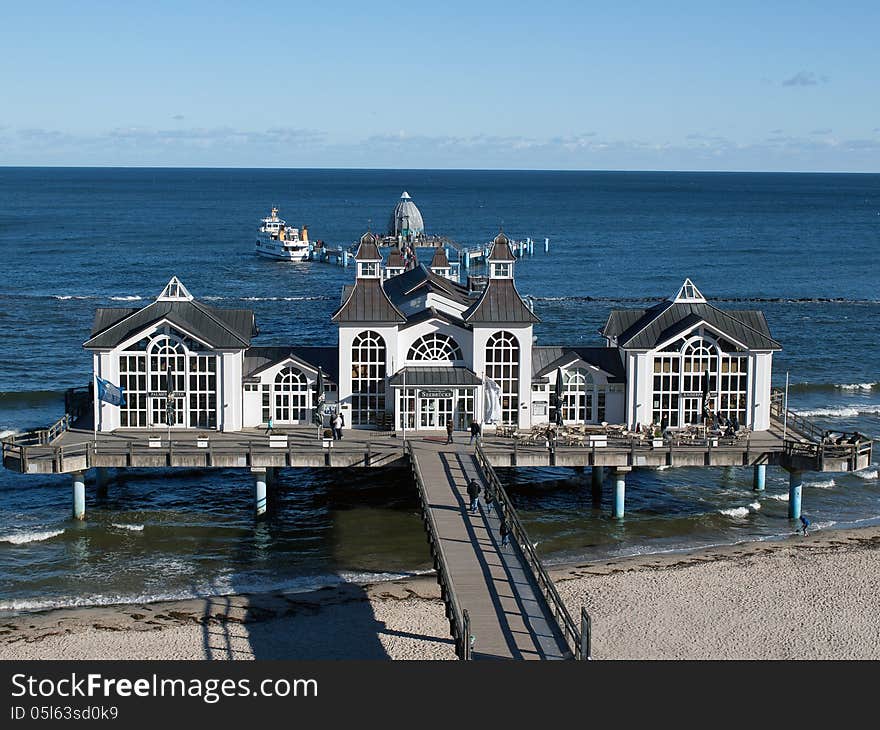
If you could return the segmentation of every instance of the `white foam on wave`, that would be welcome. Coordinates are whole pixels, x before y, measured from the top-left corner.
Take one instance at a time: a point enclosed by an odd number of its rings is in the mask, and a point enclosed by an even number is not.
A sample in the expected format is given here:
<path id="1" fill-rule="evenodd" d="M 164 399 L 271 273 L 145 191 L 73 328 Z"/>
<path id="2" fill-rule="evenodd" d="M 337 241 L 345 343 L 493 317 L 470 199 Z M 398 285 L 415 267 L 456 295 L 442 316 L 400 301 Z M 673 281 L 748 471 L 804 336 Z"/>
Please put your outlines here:
<path id="1" fill-rule="evenodd" d="M 0 430 L 0 439 L 4 439 L 10 436 L 18 435 L 20 431 L 13 429 L 6 429 L 4 430 Z"/>
<path id="2" fill-rule="evenodd" d="M 784 493 L 772 494 L 767 495 L 767 498 L 770 499 L 780 501 L 789 501 L 789 496 L 787 492 L 782 492 Z"/>
<path id="3" fill-rule="evenodd" d="M 825 489 L 832 488 L 836 486 L 836 481 L 832 478 L 830 479 L 813 482 L 805 482 L 804 485 L 813 488 Z"/>
<path id="4" fill-rule="evenodd" d="M 144 525 L 140 524 L 111 523 L 111 526 L 120 529 L 131 531 L 144 531 Z"/>
<path id="5" fill-rule="evenodd" d="M 842 390 L 853 391 L 857 391 L 864 390 L 869 391 L 875 388 L 880 387 L 880 383 L 854 383 L 852 384 L 836 384 L 835 387 Z"/>
<path id="6" fill-rule="evenodd" d="M 64 533 L 65 529 L 49 530 L 17 533 L 0 537 L 0 542 L 5 542 L 16 545 L 47 540 Z"/>
<path id="7" fill-rule="evenodd" d="M 748 508 L 753 511 L 757 511 L 761 509 L 761 505 L 759 501 L 754 501 L 748 505 Z"/>
<path id="8" fill-rule="evenodd" d="M 142 297 L 137 295 L 127 295 L 125 296 L 113 296 L 109 297 L 110 300 L 115 301 L 137 301 L 142 300 Z"/>
<path id="9" fill-rule="evenodd" d="M 750 509 L 747 507 L 737 507 L 735 508 L 722 509 L 718 511 L 724 515 L 732 517 L 744 517 L 750 515 Z"/>
<path id="10" fill-rule="evenodd" d="M 851 405 L 833 408 L 823 408 L 800 410 L 794 411 L 799 415 L 805 417 L 846 418 L 852 418 L 861 415 L 876 415 L 880 414 L 880 405 L 868 405 L 855 404 Z"/>
<path id="11" fill-rule="evenodd" d="M 861 479 L 868 480 L 877 480 L 880 475 L 880 468 L 874 466 L 859 471 L 853 472 L 853 475 Z"/>
<path id="12" fill-rule="evenodd" d="M 65 301 L 70 300 L 85 300 L 95 298 L 90 295 L 53 295 L 54 299 Z"/>
<path id="13" fill-rule="evenodd" d="M 194 588 L 163 592 L 134 595 L 117 594 L 66 596 L 49 599 L 16 599 L 0 602 L 0 611 L 13 612 L 41 611 L 50 609 L 116 605 L 147 604 L 157 602 L 217 597 L 229 595 L 269 592 L 301 593 L 319 589 L 323 587 L 348 583 L 363 584 L 384 582 L 433 573 L 431 569 L 402 573 L 379 573 L 357 572 L 297 577 L 279 581 L 251 580 L 232 574 L 218 577 L 210 583 Z"/>

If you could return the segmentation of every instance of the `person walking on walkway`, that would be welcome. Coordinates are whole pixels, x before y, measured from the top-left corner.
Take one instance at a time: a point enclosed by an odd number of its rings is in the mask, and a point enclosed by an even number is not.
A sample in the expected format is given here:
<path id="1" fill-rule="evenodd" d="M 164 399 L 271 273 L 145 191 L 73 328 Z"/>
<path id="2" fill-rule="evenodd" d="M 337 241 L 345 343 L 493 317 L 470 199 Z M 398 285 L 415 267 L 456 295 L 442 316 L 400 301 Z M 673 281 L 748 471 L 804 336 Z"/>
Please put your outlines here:
<path id="1" fill-rule="evenodd" d="M 446 424 L 447 438 L 446 444 L 454 443 L 453 438 L 454 424 L 452 418 L 448 419 Z"/>
<path id="2" fill-rule="evenodd" d="M 494 491 L 491 485 L 487 484 L 486 488 L 484 490 L 484 501 L 486 508 L 486 514 L 488 515 L 492 513 L 492 510 L 495 499 Z"/>
<path id="3" fill-rule="evenodd" d="M 470 499 L 469 511 L 473 513 L 477 511 L 479 504 L 479 496 L 481 488 L 479 483 L 475 478 L 471 478 L 467 485 L 467 493 Z"/>
<path id="4" fill-rule="evenodd" d="M 332 421 L 333 432 L 333 436 L 334 440 L 342 439 L 342 427 L 344 423 L 343 419 L 340 413 L 337 412 Z"/>
<path id="5" fill-rule="evenodd" d="M 501 548 L 506 547 L 509 543 L 509 536 L 510 532 L 506 520 L 502 515 L 500 524 Z"/>
<path id="6" fill-rule="evenodd" d="M 471 435 L 469 445 L 472 445 L 476 438 L 478 444 L 480 443 L 481 435 L 481 425 L 476 421 L 471 421 L 470 428 Z"/>

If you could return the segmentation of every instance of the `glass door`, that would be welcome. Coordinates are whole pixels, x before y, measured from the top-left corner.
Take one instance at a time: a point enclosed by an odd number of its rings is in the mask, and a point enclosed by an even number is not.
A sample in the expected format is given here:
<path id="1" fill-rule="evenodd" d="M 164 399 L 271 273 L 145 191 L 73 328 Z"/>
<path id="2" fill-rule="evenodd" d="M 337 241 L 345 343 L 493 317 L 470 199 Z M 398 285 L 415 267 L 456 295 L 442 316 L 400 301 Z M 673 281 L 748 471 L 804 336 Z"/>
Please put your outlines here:
<path id="1" fill-rule="evenodd" d="M 702 397 L 682 397 L 683 409 L 683 423 L 699 425 L 702 421 Z"/>
<path id="2" fill-rule="evenodd" d="M 447 423 L 453 416 L 453 398 L 442 398 L 424 397 L 419 399 L 419 419 L 420 428 L 425 429 L 445 429 Z"/>

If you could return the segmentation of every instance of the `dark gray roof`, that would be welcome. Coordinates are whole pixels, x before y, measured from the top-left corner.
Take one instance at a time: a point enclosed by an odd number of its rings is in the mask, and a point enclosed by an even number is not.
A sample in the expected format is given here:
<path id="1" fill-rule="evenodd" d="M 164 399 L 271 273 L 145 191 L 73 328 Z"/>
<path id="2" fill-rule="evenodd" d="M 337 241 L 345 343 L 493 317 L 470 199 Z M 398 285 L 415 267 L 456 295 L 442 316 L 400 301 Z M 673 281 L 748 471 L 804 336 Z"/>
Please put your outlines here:
<path id="1" fill-rule="evenodd" d="M 383 285 L 385 291 L 391 301 L 399 308 L 404 308 L 405 304 L 429 293 L 434 293 L 463 305 L 471 305 L 475 300 L 468 295 L 467 288 L 457 283 L 428 271 L 422 264 L 401 274 L 386 280 Z"/>
<path id="2" fill-rule="evenodd" d="M 438 246 L 435 251 L 430 266 L 432 269 L 437 268 L 449 268 L 450 264 L 444 246 Z"/>
<path id="3" fill-rule="evenodd" d="M 539 379 L 552 372 L 559 367 L 563 367 L 574 360 L 579 358 L 585 362 L 598 368 L 608 375 L 608 383 L 626 383 L 626 377 L 625 370 L 618 347 L 577 347 L 557 347 L 533 348 L 533 379 Z M 536 350 L 544 350 L 536 357 Z"/>
<path id="4" fill-rule="evenodd" d="M 330 318 L 335 322 L 404 322 L 406 317 L 392 304 L 385 292 L 379 279 L 357 279 L 355 284 L 342 304 Z"/>
<path id="5" fill-rule="evenodd" d="M 741 343 L 751 350 L 782 350 L 781 345 L 771 337 L 763 312 L 746 310 L 721 310 L 706 302 L 675 302 L 665 301 L 647 310 L 615 310 L 610 314 L 605 326 L 601 331 L 604 336 L 617 337 L 618 346 L 628 349 L 651 349 L 700 322 L 704 322 L 730 339 Z"/>
<path id="6" fill-rule="evenodd" d="M 294 358 L 316 370 L 320 368 L 333 382 L 338 382 L 338 346 L 314 346 L 302 347 L 280 346 L 249 347 L 244 354 L 243 377 L 253 377 L 268 368 L 290 357 Z"/>
<path id="7" fill-rule="evenodd" d="M 509 246 L 509 240 L 503 232 L 498 234 L 494 240 L 493 245 L 488 258 L 489 261 L 516 261 L 515 257 Z"/>
<path id="8" fill-rule="evenodd" d="M 480 297 L 463 315 L 464 320 L 470 323 L 479 322 L 505 322 L 509 323 L 522 322 L 535 323 L 541 320 L 528 308 L 518 293 L 512 279 L 490 279 L 486 287 Z"/>
<path id="9" fill-rule="evenodd" d="M 467 330 L 472 330 L 471 326 L 458 317 L 456 317 L 447 312 L 431 307 L 408 316 L 405 324 L 401 325 L 400 329 L 402 330 L 428 320 L 437 319 Z"/>
<path id="10" fill-rule="evenodd" d="M 251 338 L 257 334 L 253 311 L 246 309 L 221 309 L 197 301 L 193 300 L 155 301 L 143 308 L 126 310 L 115 308 L 97 311 L 90 339 L 83 344 L 86 349 L 100 349 L 116 347 L 124 341 L 165 318 L 173 325 L 216 348 L 223 349 L 237 349 L 249 346 Z"/>
<path id="11" fill-rule="evenodd" d="M 464 367 L 405 367 L 394 375 L 389 381 L 392 386 L 403 386 L 403 373 L 406 372 L 406 386 L 473 386 L 480 385 L 482 381 L 478 378 L 474 372 Z"/>

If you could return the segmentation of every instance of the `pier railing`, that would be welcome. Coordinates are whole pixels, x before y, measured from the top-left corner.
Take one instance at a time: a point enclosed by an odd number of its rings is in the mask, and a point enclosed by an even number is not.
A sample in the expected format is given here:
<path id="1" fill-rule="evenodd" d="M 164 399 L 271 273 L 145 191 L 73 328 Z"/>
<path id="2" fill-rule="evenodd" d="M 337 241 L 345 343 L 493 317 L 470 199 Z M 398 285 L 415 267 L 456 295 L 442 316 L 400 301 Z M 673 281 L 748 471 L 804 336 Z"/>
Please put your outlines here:
<path id="1" fill-rule="evenodd" d="M 69 429 L 72 419 L 71 414 L 66 414 L 50 426 L 44 429 L 39 429 L 18 434 L 11 435 L 3 439 L 3 443 L 12 446 L 21 447 L 45 445 L 49 445 L 59 436 L 65 431 Z"/>
<path id="2" fill-rule="evenodd" d="M 474 451 L 484 476 L 489 482 L 497 501 L 502 508 L 502 513 L 512 536 L 524 557 L 534 580 L 548 604 L 557 626 L 564 638 L 572 656 L 577 659 L 589 659 L 590 633 L 590 619 L 586 610 L 582 609 L 582 626 L 579 630 L 542 563 L 510 499 L 482 447 L 479 443 Z"/>
<path id="3" fill-rule="evenodd" d="M 821 442 L 826 432 L 823 428 L 786 407 L 783 390 L 773 388 L 771 392 L 770 409 L 770 415 L 792 432 L 803 436 L 816 443 Z"/>
<path id="4" fill-rule="evenodd" d="M 473 642 L 468 611 L 460 605 L 451 581 L 447 559 L 439 537 L 439 531 L 429 504 L 427 492 L 419 466 L 413 455 L 411 443 L 406 442 L 404 448 L 409 457 L 414 479 L 418 490 L 425 527 L 428 537 L 434 566 L 437 571 L 441 591 L 446 607 L 447 618 L 450 620 L 451 630 L 456 646 L 456 653 L 459 659 L 466 660 L 471 659 L 471 647 Z"/>

